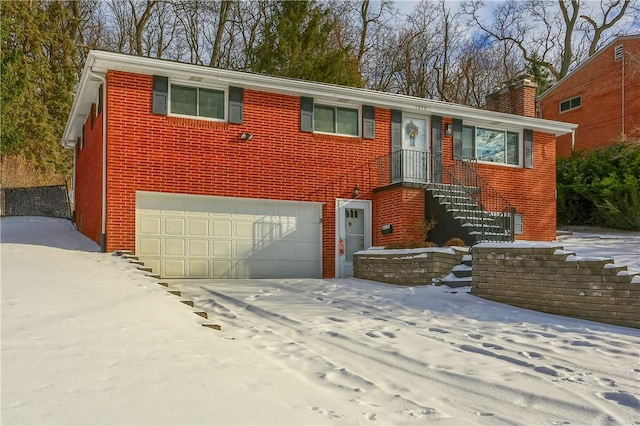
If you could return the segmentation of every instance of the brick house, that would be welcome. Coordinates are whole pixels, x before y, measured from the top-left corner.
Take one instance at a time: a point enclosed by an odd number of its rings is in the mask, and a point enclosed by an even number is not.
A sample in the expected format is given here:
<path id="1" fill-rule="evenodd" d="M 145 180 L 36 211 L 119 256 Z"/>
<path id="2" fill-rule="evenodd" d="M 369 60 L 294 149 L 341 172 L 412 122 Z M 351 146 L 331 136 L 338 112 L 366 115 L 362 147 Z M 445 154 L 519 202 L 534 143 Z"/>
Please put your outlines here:
<path id="1" fill-rule="evenodd" d="M 63 146 L 74 150 L 74 178 L 75 220 L 80 231 L 101 245 L 103 252 L 130 248 L 162 277 L 340 277 L 352 275 L 352 253 L 370 246 L 381 246 L 416 238 L 415 230 L 423 219 L 437 217 L 438 222 L 428 239 L 440 243 L 455 235 L 468 241 L 513 239 L 548 240 L 555 239 L 555 137 L 573 131 L 575 125 L 479 109 L 444 102 L 354 88 L 226 70 L 93 50 L 88 56 L 62 140 Z"/>
<path id="2" fill-rule="evenodd" d="M 538 102 L 539 116 L 546 119 L 569 122 L 579 124 L 574 135 L 570 134 L 559 136 L 557 140 L 557 155 L 565 158 L 574 150 L 584 150 L 613 144 L 616 140 L 640 137 L 640 35 L 618 37 L 593 55 L 576 69 L 564 77 L 539 97 Z"/>

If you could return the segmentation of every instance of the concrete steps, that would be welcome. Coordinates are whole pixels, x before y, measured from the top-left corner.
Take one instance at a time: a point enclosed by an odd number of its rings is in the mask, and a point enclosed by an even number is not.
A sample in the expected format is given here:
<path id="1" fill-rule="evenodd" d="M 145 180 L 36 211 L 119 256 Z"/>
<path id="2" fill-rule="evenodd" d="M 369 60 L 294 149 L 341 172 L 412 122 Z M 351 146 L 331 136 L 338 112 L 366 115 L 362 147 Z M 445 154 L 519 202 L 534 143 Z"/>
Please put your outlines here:
<path id="1" fill-rule="evenodd" d="M 470 286 L 472 281 L 472 254 L 468 254 L 463 256 L 462 263 L 452 268 L 451 273 L 442 279 L 442 284 L 454 288 L 462 287 L 466 286 Z"/>
<path id="2" fill-rule="evenodd" d="M 144 262 L 140 261 L 138 257 L 133 254 L 130 250 L 118 250 L 113 252 L 113 256 L 117 256 L 133 265 L 147 276 L 158 280 L 157 284 L 169 289 L 169 284 L 166 282 L 160 281 L 160 276 L 153 273 L 152 268 L 144 266 Z M 221 326 L 218 324 L 209 322 L 200 324 L 204 327 L 216 330 L 221 330 Z M 205 320 L 209 320 L 209 314 L 205 311 L 197 310 L 192 312 Z M 180 300 L 181 303 L 192 308 L 196 308 L 195 303 L 191 300 Z M 183 299 L 181 290 L 166 290 L 170 294 L 179 297 Z"/>

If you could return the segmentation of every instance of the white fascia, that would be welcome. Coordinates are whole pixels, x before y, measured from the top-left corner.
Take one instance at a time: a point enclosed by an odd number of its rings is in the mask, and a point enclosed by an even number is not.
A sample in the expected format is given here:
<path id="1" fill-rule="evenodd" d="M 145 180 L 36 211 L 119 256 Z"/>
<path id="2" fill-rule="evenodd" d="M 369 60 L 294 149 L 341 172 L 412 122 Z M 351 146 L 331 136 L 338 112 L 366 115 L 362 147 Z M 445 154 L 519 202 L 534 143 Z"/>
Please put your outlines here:
<path id="1" fill-rule="evenodd" d="M 304 96 L 337 103 L 357 103 L 427 115 L 435 115 L 457 119 L 478 121 L 493 126 L 500 125 L 531 129 L 536 131 L 560 135 L 572 132 L 578 126 L 574 124 L 494 112 L 446 102 L 403 95 L 301 80 L 219 69 L 203 66 L 102 51 L 90 51 L 64 134 L 62 143 L 66 146 L 72 139 L 73 129 L 81 119 L 78 115 L 85 111 L 87 102 L 80 100 L 90 95 L 83 92 L 90 86 L 87 75 L 88 70 L 104 75 L 111 70 L 149 75 L 160 75 L 172 78 L 196 82 L 205 82 L 213 84 L 237 86 L 248 89 L 294 96 Z"/>

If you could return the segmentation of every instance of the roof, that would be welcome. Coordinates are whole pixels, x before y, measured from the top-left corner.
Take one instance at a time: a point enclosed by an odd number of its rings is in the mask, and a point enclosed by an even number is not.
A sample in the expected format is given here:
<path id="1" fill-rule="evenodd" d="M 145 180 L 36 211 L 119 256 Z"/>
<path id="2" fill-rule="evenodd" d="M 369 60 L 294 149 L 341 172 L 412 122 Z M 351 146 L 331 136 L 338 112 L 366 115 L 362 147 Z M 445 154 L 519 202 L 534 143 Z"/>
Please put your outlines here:
<path id="1" fill-rule="evenodd" d="M 514 126 L 560 135 L 572 132 L 578 126 L 574 124 L 489 111 L 452 103 L 403 95 L 316 82 L 235 71 L 177 62 L 103 51 L 90 51 L 81 76 L 61 142 L 65 146 L 71 148 L 82 133 L 82 127 L 86 120 L 92 103 L 96 102 L 96 94 L 101 81 L 108 71 L 118 71 L 149 75 L 159 75 L 177 79 L 216 84 L 231 85 L 259 91 L 265 91 L 294 96 L 306 96 L 325 101 L 358 103 L 428 115 L 437 115 L 495 125 Z"/>
<path id="2" fill-rule="evenodd" d="M 636 35 L 618 36 L 612 41 L 608 44 L 600 49 L 591 56 L 577 67 L 558 81 L 551 87 L 538 97 L 539 101 L 555 90 L 555 89 L 568 80 L 575 74 L 585 67 L 602 54 L 614 45 L 621 42 L 628 40 L 640 40 L 640 34 L 634 34 Z"/>

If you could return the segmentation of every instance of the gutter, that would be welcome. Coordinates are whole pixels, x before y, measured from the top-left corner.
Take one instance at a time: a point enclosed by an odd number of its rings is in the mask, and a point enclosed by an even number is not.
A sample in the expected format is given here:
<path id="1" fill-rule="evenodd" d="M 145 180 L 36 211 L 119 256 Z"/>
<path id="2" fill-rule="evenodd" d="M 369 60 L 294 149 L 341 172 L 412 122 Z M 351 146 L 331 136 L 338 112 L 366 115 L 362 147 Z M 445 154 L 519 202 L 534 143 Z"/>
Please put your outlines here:
<path id="1" fill-rule="evenodd" d="M 107 82 L 105 76 L 93 73 L 93 71 L 89 74 L 102 82 L 102 89 L 103 93 L 102 98 L 102 122 L 103 126 L 102 133 L 102 200 L 101 223 L 101 231 L 100 242 L 101 252 L 106 252 L 106 167 L 107 163 L 106 158 L 107 128 Z"/>

